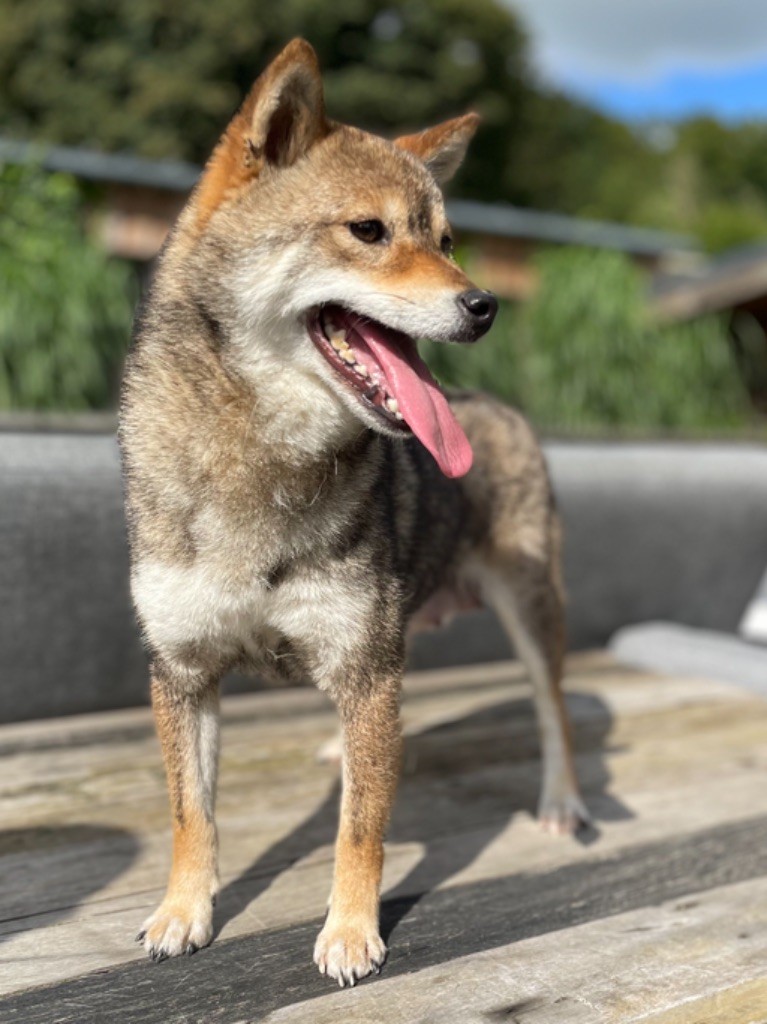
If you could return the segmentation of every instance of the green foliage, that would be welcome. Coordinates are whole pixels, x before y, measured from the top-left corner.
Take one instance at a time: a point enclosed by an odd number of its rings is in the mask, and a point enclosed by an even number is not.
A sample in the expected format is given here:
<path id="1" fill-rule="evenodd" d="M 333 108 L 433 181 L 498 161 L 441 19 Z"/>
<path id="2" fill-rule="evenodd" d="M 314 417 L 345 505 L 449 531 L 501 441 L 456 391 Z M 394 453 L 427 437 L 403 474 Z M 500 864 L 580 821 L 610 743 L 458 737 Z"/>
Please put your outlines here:
<path id="1" fill-rule="evenodd" d="M 562 249 L 539 255 L 540 287 L 533 301 L 521 307 L 504 306 L 491 337 L 473 348 L 425 344 L 425 355 L 443 383 L 492 391 L 525 410 L 541 428 L 569 432 L 627 429 L 697 432 L 742 426 L 750 421 L 749 404 L 737 373 L 723 326 L 711 317 L 684 326 L 656 327 L 647 318 L 640 274 L 624 256 L 599 251 Z M 106 407 L 114 401 L 117 375 L 128 337 L 133 296 L 132 277 L 127 266 L 107 259 L 99 247 L 88 239 L 82 228 L 82 197 L 74 181 L 65 175 L 47 175 L 32 167 L 0 168 L 0 276 L 5 284 L 0 296 L 0 409 L 46 409 L 69 410 Z"/>
<path id="2" fill-rule="evenodd" d="M 730 249 L 767 239 L 767 207 L 754 202 L 731 202 L 720 201 L 707 204 L 696 219 L 695 232 L 705 250 L 713 255 Z"/>
<path id="3" fill-rule="evenodd" d="M 674 144 L 667 158 L 666 192 L 675 210 L 666 221 L 691 231 L 698 237 L 706 250 L 714 253 L 767 238 L 767 124 L 748 122 L 737 125 L 724 125 L 709 117 L 697 117 L 678 126 Z"/>
<path id="4" fill-rule="evenodd" d="M 466 172 L 470 190 L 492 187 L 498 153 L 516 122 L 523 89 L 524 37 L 512 13 L 493 0 L 394 0 L 384 5 L 376 0 L 335 0 L 332 4 L 295 0 L 256 4 L 248 0 L 169 0 L 161 5 L 151 0 L 0 0 L 0 123 L 7 134 L 112 151 L 126 149 L 146 156 L 204 160 L 259 71 L 293 35 L 304 35 L 312 41 L 322 62 L 329 110 L 334 118 L 386 131 L 412 129 L 477 106 L 486 115 L 486 130 Z"/>
<path id="5" fill-rule="evenodd" d="M 520 408 L 525 407 L 526 360 L 520 344 L 518 326 L 521 311 L 509 303 L 502 302 L 493 329 L 487 338 L 474 345 L 455 345 L 425 341 L 419 342 L 419 350 L 440 383 L 449 387 L 474 389 L 496 394 L 504 400 Z"/>
<path id="6" fill-rule="evenodd" d="M 0 409 L 74 410 L 106 406 L 113 397 L 117 370 L 128 340 L 132 307 L 132 277 L 129 267 L 109 261 L 99 247 L 87 239 L 82 228 L 82 201 L 76 183 L 66 175 L 47 175 L 32 167 L 0 167 L 0 295 Z"/>
<path id="7" fill-rule="evenodd" d="M 660 185 L 664 169 L 664 159 L 625 125 L 559 95 L 541 92 L 532 94 L 520 112 L 522 124 L 504 152 L 502 162 L 506 195 L 520 205 L 584 216 L 628 222 L 642 219 L 642 204 Z"/>
<path id="8" fill-rule="evenodd" d="M 0 0 L 0 123 L 4 134 L 111 151 L 128 150 L 154 158 L 204 159 L 259 71 L 290 37 L 303 34 L 316 46 L 323 68 L 330 116 L 387 133 L 411 130 L 474 107 L 485 118 L 456 188 L 466 196 L 697 233 L 711 252 L 767 237 L 767 124 L 729 126 L 704 117 L 644 134 L 536 84 L 528 70 L 526 32 L 503 0 L 333 0 L 286 0 L 264 5 L 245 0 L 112 0 Z M 430 357 L 443 379 L 498 391 L 524 407 L 544 426 L 584 429 L 590 426 L 684 429 L 740 422 L 747 414 L 720 323 L 709 319 L 685 327 L 656 329 L 645 317 L 636 271 L 618 256 L 560 252 L 541 257 L 541 292 L 527 308 L 503 310 L 493 337 L 471 352 L 434 348 Z M 107 260 L 83 235 L 79 193 L 70 179 L 4 167 L 0 173 L 0 407 L 79 408 L 107 404 L 129 328 L 128 270 Z"/>
<path id="9" fill-rule="evenodd" d="M 540 421 L 568 426 L 648 427 L 673 430 L 731 426 L 747 412 L 748 404 L 730 350 L 725 330 L 717 319 L 702 319 L 690 324 L 658 328 L 649 321 L 639 273 L 625 257 L 614 253 L 561 250 L 545 254 L 540 261 L 541 289 L 521 320 L 526 344 L 531 402 Z"/>
<path id="10" fill-rule="evenodd" d="M 529 71 L 526 31 L 504 0 L 339 0 L 285 0 L 258 4 L 248 0 L 111 0 L 0 0 L 0 122 L 4 134 L 109 151 L 129 150 L 148 157 L 203 161 L 258 73 L 291 36 L 304 35 L 315 45 L 323 66 L 330 116 L 388 134 L 418 128 L 472 108 L 483 114 L 483 123 L 455 188 L 463 195 L 592 217 L 700 233 L 711 249 L 767 234 L 767 124 L 725 125 L 703 117 L 642 132 L 538 85 Z"/>
<path id="11" fill-rule="evenodd" d="M 648 320 L 639 271 L 622 255 L 588 250 L 563 249 L 546 252 L 539 257 L 540 289 L 527 306 L 504 309 L 490 337 L 472 349 L 425 344 L 425 356 L 443 383 L 492 391 L 523 409 L 541 429 L 568 432 L 649 431 L 693 433 L 744 426 L 753 420 L 749 402 L 737 370 L 724 326 L 716 318 L 704 318 L 689 324 L 660 327 Z"/>
<path id="12" fill-rule="evenodd" d="M 725 125 L 710 117 L 696 117 L 680 125 L 675 146 L 676 152 L 692 154 L 701 168 L 704 188 L 710 198 L 734 201 L 756 196 L 767 197 L 767 124 L 760 122 L 747 122 L 735 125 Z"/>

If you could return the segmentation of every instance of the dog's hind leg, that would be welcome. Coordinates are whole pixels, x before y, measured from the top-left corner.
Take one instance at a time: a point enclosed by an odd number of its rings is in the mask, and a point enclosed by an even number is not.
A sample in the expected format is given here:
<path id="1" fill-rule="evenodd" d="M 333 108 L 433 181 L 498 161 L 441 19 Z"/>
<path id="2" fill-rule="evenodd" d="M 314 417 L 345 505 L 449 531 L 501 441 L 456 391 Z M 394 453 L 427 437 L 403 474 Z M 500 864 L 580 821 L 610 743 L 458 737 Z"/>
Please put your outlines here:
<path id="1" fill-rule="evenodd" d="M 138 937 L 151 957 L 156 960 L 193 951 L 210 943 L 212 936 L 212 903 L 218 888 L 217 845 L 214 811 L 219 739 L 218 706 L 218 682 L 171 675 L 167 670 L 154 668 L 151 687 L 154 716 L 166 770 L 173 820 L 173 861 L 166 895 L 159 907 L 144 923 Z"/>
<path id="2" fill-rule="evenodd" d="M 401 734 L 399 718 L 400 679 L 384 680 L 372 678 L 344 688 L 337 698 L 342 728 L 343 766 L 343 786 L 333 885 L 327 919 L 316 943 L 314 957 L 321 973 L 330 975 L 342 986 L 351 985 L 380 967 L 386 957 L 386 948 L 379 934 L 379 905 L 383 855 L 383 836 L 388 823 L 398 778 L 401 754 Z"/>
<path id="3" fill-rule="evenodd" d="M 540 821 L 544 829 L 553 833 L 570 834 L 589 821 L 589 816 L 580 796 L 575 772 L 568 719 L 561 690 L 561 680 L 565 641 L 563 601 L 556 568 L 520 553 L 515 556 L 502 558 L 482 574 L 482 593 L 486 602 L 494 609 L 531 677 L 540 735 L 543 761 L 543 779 L 538 811 Z"/>

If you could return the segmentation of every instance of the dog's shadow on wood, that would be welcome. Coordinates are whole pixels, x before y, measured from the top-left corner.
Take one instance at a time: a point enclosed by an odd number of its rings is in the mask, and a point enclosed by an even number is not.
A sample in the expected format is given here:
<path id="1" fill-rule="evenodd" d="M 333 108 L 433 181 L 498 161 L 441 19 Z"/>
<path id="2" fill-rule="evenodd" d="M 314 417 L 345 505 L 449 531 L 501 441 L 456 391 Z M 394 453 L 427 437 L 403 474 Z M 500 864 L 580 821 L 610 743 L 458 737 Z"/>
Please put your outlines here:
<path id="1" fill-rule="evenodd" d="M 54 925 L 69 917 L 87 898 L 103 889 L 116 878 L 126 872 L 138 855 L 140 845 L 138 837 L 123 829 L 91 824 L 58 825 L 11 829 L 0 832 L 0 854 L 5 881 L 0 896 L 0 944 L 20 933 Z"/>
<path id="2" fill-rule="evenodd" d="M 423 897 L 470 866 L 521 811 L 535 816 L 541 778 L 541 763 L 531 700 L 509 700 L 406 736 L 403 774 L 387 839 L 388 843 L 419 843 L 424 847 L 421 859 L 394 887 L 383 893 L 380 928 L 384 941 Z M 219 893 L 215 919 L 216 934 L 267 889 L 279 875 L 320 847 L 334 844 L 341 782 L 335 781 L 326 798 L 306 820 L 262 854 Z M 613 718 L 605 702 L 590 694 L 572 692 L 567 695 L 583 796 L 594 821 L 573 839 L 547 837 L 547 841 L 593 843 L 599 838 L 598 822 L 631 818 L 633 813 L 606 791 L 610 778 L 604 759 Z"/>

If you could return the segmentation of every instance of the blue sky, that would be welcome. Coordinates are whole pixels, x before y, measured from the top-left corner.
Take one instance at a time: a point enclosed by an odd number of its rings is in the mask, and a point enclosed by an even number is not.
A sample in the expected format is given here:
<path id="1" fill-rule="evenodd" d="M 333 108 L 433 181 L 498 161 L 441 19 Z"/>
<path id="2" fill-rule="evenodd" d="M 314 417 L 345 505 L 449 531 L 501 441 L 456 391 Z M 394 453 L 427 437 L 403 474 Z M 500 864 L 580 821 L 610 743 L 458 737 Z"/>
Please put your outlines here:
<path id="1" fill-rule="evenodd" d="M 627 82 L 619 79 L 576 77 L 569 81 L 564 77 L 561 83 L 569 92 L 609 112 L 628 119 L 661 118 L 676 118 L 698 113 L 712 113 L 725 120 L 740 120 L 748 118 L 767 119 L 767 59 L 744 67 L 704 70 L 670 68 L 643 82 Z"/>
<path id="2" fill-rule="evenodd" d="M 535 70 L 540 78 L 611 113 L 631 119 L 676 118 L 702 112 L 712 113 L 730 121 L 751 118 L 767 119 L 767 0 L 607 0 L 506 0 L 522 17 L 530 32 Z"/>

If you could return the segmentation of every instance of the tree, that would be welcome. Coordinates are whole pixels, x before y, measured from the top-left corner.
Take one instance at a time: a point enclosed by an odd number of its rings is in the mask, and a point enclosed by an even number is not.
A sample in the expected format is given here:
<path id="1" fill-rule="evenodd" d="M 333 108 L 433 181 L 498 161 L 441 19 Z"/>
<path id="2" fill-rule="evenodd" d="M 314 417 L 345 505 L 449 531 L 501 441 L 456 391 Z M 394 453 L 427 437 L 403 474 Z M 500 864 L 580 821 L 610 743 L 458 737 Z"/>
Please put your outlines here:
<path id="1" fill-rule="evenodd" d="M 114 402 L 119 368 L 128 342 L 134 297 L 130 270 L 126 265 L 109 261 L 99 246 L 87 238 L 83 230 L 81 195 L 76 183 L 66 175 L 47 175 L 32 167 L 0 167 L 0 310 L 0 409 L 40 409 L 75 410 L 106 407 Z"/>
<path id="2" fill-rule="evenodd" d="M 641 138 L 624 125 L 556 92 L 531 90 L 521 111 L 522 122 L 514 139 L 509 139 L 503 160 L 505 193 L 518 205 L 557 210 L 574 215 L 629 221 L 635 219 L 643 198 L 659 183 L 663 161 Z"/>
<path id="3" fill-rule="evenodd" d="M 300 33 L 313 42 L 323 67 L 330 116 L 386 134 L 411 131 L 472 108 L 483 114 L 483 123 L 454 188 L 463 195 L 577 213 L 583 209 L 620 218 L 647 186 L 648 148 L 625 127 L 559 95 L 543 92 L 534 83 L 527 65 L 527 38 L 513 12 L 495 0 L 334 0 L 333 5 L 301 0 L 256 5 L 249 0 L 112 0 L 0 0 L 0 17 L 7 29 L 0 37 L 0 120 L 8 134 L 112 151 L 129 150 L 150 157 L 203 161 L 259 71 L 289 38 Z"/>
<path id="4" fill-rule="evenodd" d="M 0 123 L 5 134 L 110 151 L 128 150 L 149 157 L 203 161 L 260 70 L 291 37 L 304 34 L 315 45 L 324 69 L 330 117 L 389 134 L 410 131 L 472 108 L 483 114 L 483 123 L 453 189 L 464 196 L 686 231 L 699 231 L 714 246 L 763 236 L 767 214 L 767 125 L 726 126 L 710 118 L 695 118 L 669 130 L 677 139 L 662 150 L 643 132 L 539 85 L 529 70 L 525 29 L 502 0 L 287 0 L 259 4 L 241 0 L 0 0 Z"/>
<path id="5" fill-rule="evenodd" d="M 685 163 L 693 169 L 692 208 L 688 222 L 709 252 L 716 252 L 767 237 L 767 125 L 753 122 L 736 125 L 725 125 L 709 117 L 696 117 L 679 126 L 675 147 L 670 157 L 672 164 Z"/>
<path id="6" fill-rule="evenodd" d="M 114 151 L 128 149 L 149 157 L 173 157 L 199 161 L 205 158 L 258 72 L 289 38 L 301 33 L 314 43 L 324 69 L 329 112 L 334 118 L 386 131 L 417 128 L 475 106 L 485 114 L 486 128 L 471 159 L 466 178 L 473 190 L 493 188 L 493 154 L 517 121 L 523 85 L 525 39 L 512 13 L 490 0 L 423 0 L 418 4 L 396 0 L 384 7 L 372 0 L 336 0 L 332 5 L 303 0 L 257 5 L 247 0 L 167 0 L 162 4 L 149 0 L 0 0 L 0 18 L 6 29 L 0 37 L 0 120 L 7 133 Z"/>
<path id="7" fill-rule="evenodd" d="M 478 388 L 492 392 L 523 409 L 540 429 L 568 433 L 613 433 L 620 430 L 678 433 L 695 433 L 748 427 L 756 421 L 722 321 L 709 316 L 688 324 L 660 326 L 651 321 L 644 301 L 642 273 L 623 254 L 562 248 L 542 252 L 538 258 L 540 286 L 532 300 L 524 306 L 503 309 L 491 336 L 471 348 L 434 344 L 424 345 L 424 354 L 440 380 L 449 385 Z"/>

